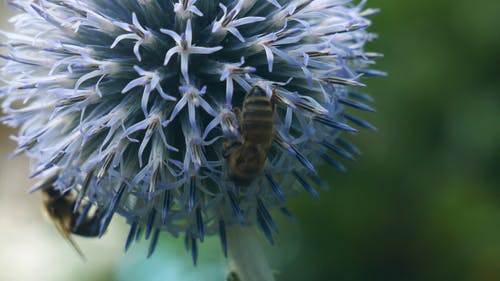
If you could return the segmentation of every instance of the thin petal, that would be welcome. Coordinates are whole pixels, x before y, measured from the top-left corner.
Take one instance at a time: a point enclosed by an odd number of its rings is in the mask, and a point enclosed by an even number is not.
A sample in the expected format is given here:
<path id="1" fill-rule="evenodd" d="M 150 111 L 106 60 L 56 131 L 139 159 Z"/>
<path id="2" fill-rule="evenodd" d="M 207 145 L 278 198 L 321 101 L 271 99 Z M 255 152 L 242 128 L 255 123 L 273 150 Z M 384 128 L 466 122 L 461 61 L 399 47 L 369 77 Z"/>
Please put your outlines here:
<path id="1" fill-rule="evenodd" d="M 275 6 L 275 7 L 280 8 L 281 8 L 281 5 L 275 0 L 265 0 L 268 2 Z"/>
<path id="2" fill-rule="evenodd" d="M 86 81 L 93 78 L 104 74 L 102 70 L 95 70 L 93 71 L 88 73 L 80 77 L 75 84 L 75 89 L 78 89 L 82 83 L 83 84 Z"/>
<path id="3" fill-rule="evenodd" d="M 163 123 L 164 126 L 171 122 L 183 108 L 186 104 L 188 100 L 188 95 L 184 95 L 179 101 L 174 108 L 169 119 Z"/>
<path id="4" fill-rule="evenodd" d="M 191 128 L 196 129 L 198 128 L 198 126 L 196 122 L 196 113 L 194 104 L 190 103 L 188 105 L 188 109 L 189 121 L 191 125 Z"/>
<path id="5" fill-rule="evenodd" d="M 149 120 L 147 119 L 145 119 L 131 126 L 125 131 L 125 135 L 129 136 L 135 132 L 139 131 L 140 130 L 145 130 L 147 127 L 149 123 Z"/>
<path id="6" fill-rule="evenodd" d="M 232 98 L 234 90 L 234 86 L 233 81 L 232 79 L 228 79 L 226 82 L 226 104 L 230 109 L 232 106 Z"/>
<path id="7" fill-rule="evenodd" d="M 189 55 L 186 53 L 181 53 L 181 72 L 186 82 L 189 84 L 189 80 L 188 65 L 189 61 L 188 63 Z"/>
<path id="8" fill-rule="evenodd" d="M 134 11 L 132 14 L 132 21 L 133 25 L 139 29 L 142 33 L 146 33 L 148 31 L 146 30 L 145 30 L 139 22 L 135 13 Z"/>
<path id="9" fill-rule="evenodd" d="M 214 128 L 218 126 L 221 121 L 222 118 L 220 114 L 213 119 L 212 120 L 206 127 L 202 138 L 205 139 L 208 135 Z"/>
<path id="10" fill-rule="evenodd" d="M 188 44 L 188 46 L 191 46 L 192 40 L 192 33 L 191 20 L 189 19 L 186 26 L 185 37 L 186 35 L 186 40 Z"/>
<path id="11" fill-rule="evenodd" d="M 244 38 L 238 30 L 234 27 L 231 27 L 227 28 L 228 31 L 236 37 L 242 42 L 245 42 L 245 39 Z"/>
<path id="12" fill-rule="evenodd" d="M 206 47 L 192 46 L 189 50 L 190 53 L 193 54 L 211 54 L 220 50 L 224 48 L 222 46 L 212 47 Z"/>
<path id="13" fill-rule="evenodd" d="M 147 77 L 143 76 L 141 76 L 131 81 L 123 88 L 121 92 L 122 94 L 126 93 L 132 89 L 132 88 L 145 85 L 148 79 Z"/>
<path id="14" fill-rule="evenodd" d="M 265 51 L 267 60 L 268 62 L 268 68 L 269 72 L 272 72 L 273 64 L 274 60 L 274 56 L 270 48 L 263 44 L 262 45 Z"/>
<path id="15" fill-rule="evenodd" d="M 230 25 L 235 27 L 248 24 L 262 21 L 266 19 L 265 17 L 243 17 L 245 18 L 238 19 L 231 22 Z"/>
<path id="16" fill-rule="evenodd" d="M 137 34 L 133 33 L 126 33 L 128 34 L 124 34 L 117 36 L 113 43 L 111 44 L 110 49 L 112 49 L 121 41 L 126 39 L 135 40 L 139 40 L 141 39 Z"/>
<path id="17" fill-rule="evenodd" d="M 192 5 L 189 9 L 189 11 L 190 11 L 200 17 L 204 16 L 203 15 L 203 14 L 196 6 Z"/>
<path id="18" fill-rule="evenodd" d="M 147 106 L 149 101 L 149 97 L 152 90 L 150 84 L 147 84 L 144 88 L 144 89 L 141 100 L 141 107 L 146 117 L 147 116 L 148 116 Z"/>
<path id="19" fill-rule="evenodd" d="M 215 117 L 216 115 L 217 117 L 217 112 L 203 99 L 200 98 L 199 102 L 202 108 L 209 114 Z"/>
<path id="20" fill-rule="evenodd" d="M 180 45 L 181 40 L 182 40 L 181 36 L 174 31 L 173 31 L 169 29 L 165 29 L 161 28 L 160 31 L 160 32 L 170 36 L 171 38 L 175 40 L 178 45 Z"/>
<path id="21" fill-rule="evenodd" d="M 177 53 L 181 52 L 181 48 L 177 46 L 175 46 L 167 51 L 163 65 L 167 65 L 169 62 L 172 56 L 176 53 Z"/>
<path id="22" fill-rule="evenodd" d="M 135 44 L 133 48 L 133 52 L 139 62 L 143 61 L 142 60 L 139 50 L 140 46 L 143 42 L 142 40 L 138 40 Z"/>

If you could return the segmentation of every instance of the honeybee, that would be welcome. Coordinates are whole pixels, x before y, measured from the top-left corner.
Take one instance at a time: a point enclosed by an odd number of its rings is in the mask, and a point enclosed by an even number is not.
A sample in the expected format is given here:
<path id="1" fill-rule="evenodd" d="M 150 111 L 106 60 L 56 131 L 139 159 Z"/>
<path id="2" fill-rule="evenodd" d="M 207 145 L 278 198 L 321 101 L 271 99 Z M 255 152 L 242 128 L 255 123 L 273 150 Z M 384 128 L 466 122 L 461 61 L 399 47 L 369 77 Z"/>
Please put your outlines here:
<path id="1" fill-rule="evenodd" d="M 242 109 L 235 107 L 233 110 L 237 117 L 239 125 L 240 138 L 230 138 L 225 140 L 223 145 L 224 155 L 228 162 L 228 176 L 235 184 L 244 186 L 248 185 L 261 173 L 264 168 L 268 153 L 275 137 L 274 117 L 275 107 L 272 98 L 268 97 L 263 89 L 255 85 L 245 97 L 243 102 Z"/>
<path id="2" fill-rule="evenodd" d="M 83 253 L 76 242 L 72 238 L 71 234 L 81 235 L 87 237 L 96 237 L 99 233 L 101 217 L 98 210 L 91 214 L 89 212 L 90 205 L 80 206 L 75 212 L 76 195 L 70 192 L 62 193 L 50 186 L 42 190 L 42 199 L 45 212 L 47 216 L 54 224 L 59 232 L 63 237 L 76 251 L 83 259 L 84 257 Z M 85 217 L 81 218 L 79 217 L 85 213 Z"/>

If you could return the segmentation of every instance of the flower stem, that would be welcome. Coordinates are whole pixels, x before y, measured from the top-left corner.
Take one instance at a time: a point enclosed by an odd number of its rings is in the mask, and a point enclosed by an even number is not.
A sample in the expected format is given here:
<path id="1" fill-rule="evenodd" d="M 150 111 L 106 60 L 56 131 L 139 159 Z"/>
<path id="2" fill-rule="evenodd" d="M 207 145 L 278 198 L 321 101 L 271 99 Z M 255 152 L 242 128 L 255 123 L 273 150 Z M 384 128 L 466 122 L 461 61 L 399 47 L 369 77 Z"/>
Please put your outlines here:
<path id="1" fill-rule="evenodd" d="M 253 226 L 234 226 L 227 229 L 228 244 L 231 274 L 236 275 L 238 281 L 275 281 L 273 275 L 257 237 L 257 234 Z"/>

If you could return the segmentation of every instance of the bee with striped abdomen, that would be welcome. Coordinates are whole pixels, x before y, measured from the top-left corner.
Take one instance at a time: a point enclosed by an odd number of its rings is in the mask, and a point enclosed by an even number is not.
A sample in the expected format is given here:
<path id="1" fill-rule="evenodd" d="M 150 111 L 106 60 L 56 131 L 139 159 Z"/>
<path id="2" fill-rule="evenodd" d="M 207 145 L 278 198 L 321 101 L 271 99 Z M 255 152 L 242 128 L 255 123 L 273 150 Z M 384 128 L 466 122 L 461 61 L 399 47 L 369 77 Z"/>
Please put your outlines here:
<path id="1" fill-rule="evenodd" d="M 53 222 L 57 229 L 64 239 L 68 241 L 78 254 L 83 257 L 83 253 L 71 236 L 73 234 L 88 237 L 95 237 L 99 235 L 101 217 L 97 209 L 94 213 L 90 213 L 90 203 L 88 203 L 84 206 L 79 206 L 75 211 L 76 197 L 71 191 L 62 193 L 50 186 L 42 190 L 42 199 L 45 213 L 51 222 Z"/>
<path id="2" fill-rule="evenodd" d="M 238 118 L 240 138 L 225 139 L 224 144 L 224 156 L 228 162 L 228 176 L 235 184 L 244 186 L 248 185 L 261 173 L 264 168 L 268 153 L 275 137 L 274 118 L 275 107 L 271 97 L 268 97 L 263 89 L 255 85 L 245 97 L 241 110 L 237 108 L 232 109 Z"/>

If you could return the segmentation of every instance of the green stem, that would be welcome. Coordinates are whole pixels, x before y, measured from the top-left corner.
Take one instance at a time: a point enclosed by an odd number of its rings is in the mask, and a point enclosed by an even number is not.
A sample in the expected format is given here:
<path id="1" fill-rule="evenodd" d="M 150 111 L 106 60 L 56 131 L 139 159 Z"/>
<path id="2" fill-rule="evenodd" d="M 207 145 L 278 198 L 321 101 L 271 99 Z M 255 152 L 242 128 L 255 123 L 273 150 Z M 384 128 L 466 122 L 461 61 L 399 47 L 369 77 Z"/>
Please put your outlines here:
<path id="1" fill-rule="evenodd" d="M 257 237 L 257 233 L 253 227 L 238 226 L 228 227 L 227 232 L 228 245 L 230 264 L 230 269 L 233 275 L 237 275 L 237 281 L 275 281 L 273 275 Z"/>

